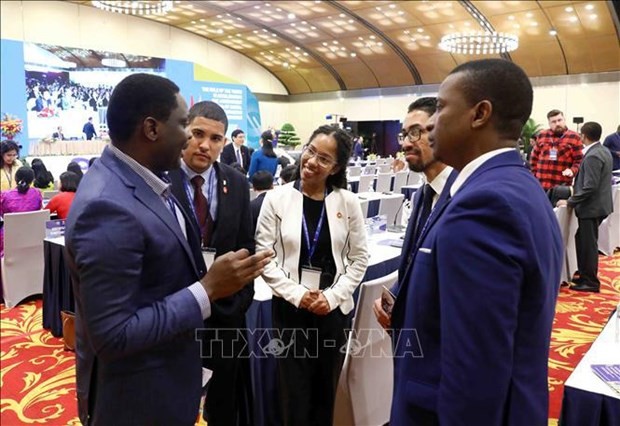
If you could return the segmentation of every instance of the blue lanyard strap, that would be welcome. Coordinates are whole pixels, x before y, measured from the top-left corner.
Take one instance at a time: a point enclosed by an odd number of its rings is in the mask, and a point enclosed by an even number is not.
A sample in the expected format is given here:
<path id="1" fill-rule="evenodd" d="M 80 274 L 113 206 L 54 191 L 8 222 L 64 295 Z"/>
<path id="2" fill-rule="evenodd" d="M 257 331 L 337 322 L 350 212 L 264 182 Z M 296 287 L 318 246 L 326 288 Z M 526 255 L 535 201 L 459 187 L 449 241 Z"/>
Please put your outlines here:
<path id="1" fill-rule="evenodd" d="M 308 264 L 312 267 L 312 257 L 318 245 L 318 241 L 320 233 L 323 223 L 325 215 L 325 200 L 324 200 L 319 220 L 312 242 L 310 241 L 306 218 L 305 217 L 305 213 L 302 213 L 302 222 L 304 234 L 305 239 L 308 250 Z M 327 189 L 325 192 L 325 198 L 327 194 Z"/>

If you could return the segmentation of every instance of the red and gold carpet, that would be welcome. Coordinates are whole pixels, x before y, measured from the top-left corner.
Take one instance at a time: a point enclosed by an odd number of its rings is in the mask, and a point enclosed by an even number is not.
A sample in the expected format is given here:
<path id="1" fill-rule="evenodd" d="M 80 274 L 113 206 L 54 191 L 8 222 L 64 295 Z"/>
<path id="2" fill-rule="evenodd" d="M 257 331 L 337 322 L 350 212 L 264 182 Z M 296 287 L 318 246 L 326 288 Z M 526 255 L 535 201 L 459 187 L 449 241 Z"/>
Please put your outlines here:
<path id="1" fill-rule="evenodd" d="M 56 426 L 79 425 L 75 395 L 75 362 L 73 353 L 64 351 L 62 340 L 55 338 L 47 331 L 42 329 L 42 317 L 41 300 L 36 300 L 8 310 L 2 304 L 0 312 L 1 329 L 0 342 L 0 425 L 13 426 L 28 424 L 42 424 Z M 620 252 L 611 257 L 602 257 L 600 263 L 601 293 L 597 294 L 575 292 L 562 288 L 559 296 L 553 328 L 549 364 L 549 374 L 550 402 L 549 425 L 555 425 L 559 416 L 563 391 L 563 384 L 604 326 L 612 310 L 617 306 L 620 299 Z"/>

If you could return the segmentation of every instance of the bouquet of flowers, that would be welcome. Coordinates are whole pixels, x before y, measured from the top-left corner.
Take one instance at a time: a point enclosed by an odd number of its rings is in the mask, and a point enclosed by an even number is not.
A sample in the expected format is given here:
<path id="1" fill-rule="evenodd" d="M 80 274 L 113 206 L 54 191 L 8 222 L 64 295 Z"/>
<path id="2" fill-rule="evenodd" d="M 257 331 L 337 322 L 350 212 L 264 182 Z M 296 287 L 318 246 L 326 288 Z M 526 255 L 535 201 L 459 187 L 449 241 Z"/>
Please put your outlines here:
<path id="1" fill-rule="evenodd" d="M 0 122 L 0 129 L 2 136 L 9 140 L 13 140 L 15 136 L 22 132 L 22 120 L 14 116 L 5 113 Z"/>

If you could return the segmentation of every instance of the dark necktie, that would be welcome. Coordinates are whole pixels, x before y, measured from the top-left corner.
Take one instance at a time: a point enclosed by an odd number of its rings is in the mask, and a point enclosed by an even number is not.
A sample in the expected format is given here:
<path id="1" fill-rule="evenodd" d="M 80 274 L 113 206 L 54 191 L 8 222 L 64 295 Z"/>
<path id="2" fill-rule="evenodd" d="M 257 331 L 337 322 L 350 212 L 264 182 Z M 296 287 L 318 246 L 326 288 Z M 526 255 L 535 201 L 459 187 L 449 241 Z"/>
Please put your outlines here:
<path id="1" fill-rule="evenodd" d="M 204 183 L 204 177 L 197 175 L 190 180 L 194 188 L 194 208 L 196 216 L 201 232 L 203 246 L 208 247 L 213 229 L 213 220 L 210 214 L 208 201 L 201 190 Z"/>
<path id="2" fill-rule="evenodd" d="M 241 153 L 240 149 L 237 149 L 236 151 L 237 161 L 241 167 L 243 167 L 241 155 Z"/>
<path id="3" fill-rule="evenodd" d="M 429 184 L 426 184 L 423 189 L 422 204 L 420 208 L 415 233 L 415 237 L 414 241 L 417 245 L 418 240 L 431 212 L 433 199 L 435 192 Z"/>

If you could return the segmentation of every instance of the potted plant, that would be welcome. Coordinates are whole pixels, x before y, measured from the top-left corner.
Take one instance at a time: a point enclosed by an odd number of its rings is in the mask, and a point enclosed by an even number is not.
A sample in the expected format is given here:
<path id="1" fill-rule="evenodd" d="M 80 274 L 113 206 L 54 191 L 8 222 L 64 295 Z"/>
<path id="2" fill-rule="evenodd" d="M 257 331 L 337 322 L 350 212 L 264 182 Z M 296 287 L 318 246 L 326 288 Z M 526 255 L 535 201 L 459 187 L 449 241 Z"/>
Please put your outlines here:
<path id="1" fill-rule="evenodd" d="M 529 118 L 525 124 L 522 129 L 521 135 L 521 139 L 523 146 L 524 153 L 529 153 L 532 149 L 530 141 L 533 136 L 541 130 L 542 125 L 535 122 L 534 118 Z"/>
<path id="2" fill-rule="evenodd" d="M 293 125 L 289 123 L 286 123 L 282 125 L 278 139 L 278 144 L 282 144 L 286 147 L 294 147 L 300 143 L 300 139 L 297 135 L 295 129 Z"/>

